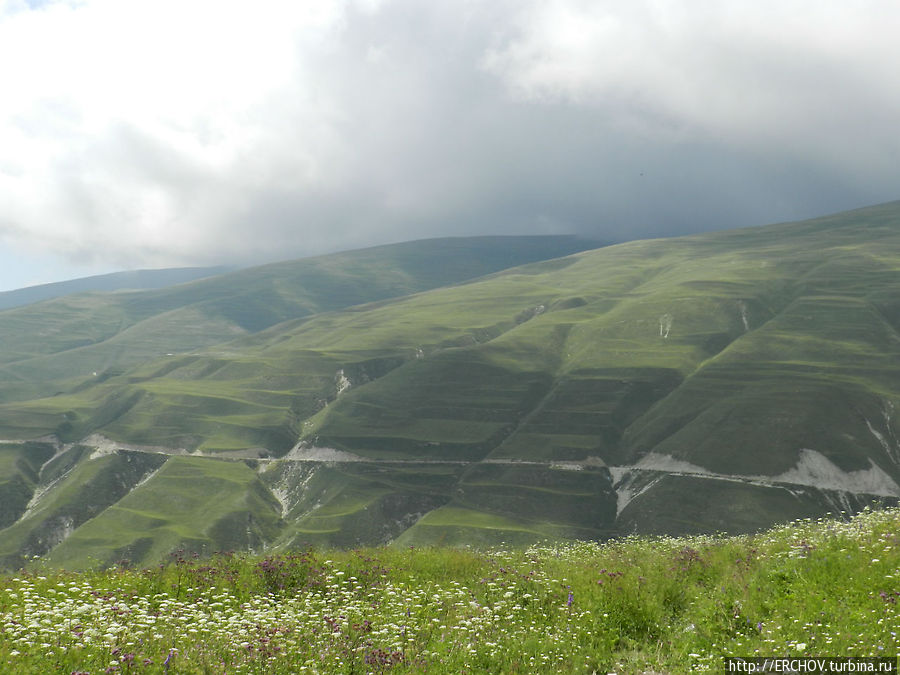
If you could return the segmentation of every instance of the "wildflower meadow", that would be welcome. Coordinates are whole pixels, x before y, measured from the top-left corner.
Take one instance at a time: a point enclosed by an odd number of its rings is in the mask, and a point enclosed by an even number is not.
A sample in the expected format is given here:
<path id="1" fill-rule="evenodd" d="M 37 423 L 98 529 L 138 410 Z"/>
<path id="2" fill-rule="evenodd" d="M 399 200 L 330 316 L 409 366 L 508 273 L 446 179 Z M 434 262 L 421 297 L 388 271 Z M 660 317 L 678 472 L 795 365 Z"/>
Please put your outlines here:
<path id="1" fill-rule="evenodd" d="M 849 520 L 800 521 L 749 537 L 629 538 L 602 543 L 551 544 L 523 549 L 384 548 L 347 551 L 299 551 L 260 556 L 220 553 L 206 560 L 180 552 L 153 569 L 134 569 L 125 561 L 110 569 L 82 572 L 51 570 L 38 560 L 24 570 L 3 576 L 0 594 L 0 671 L 14 673 L 549 673 L 721 672 L 724 656 L 896 656 L 900 650 L 900 509 L 865 512 Z"/>

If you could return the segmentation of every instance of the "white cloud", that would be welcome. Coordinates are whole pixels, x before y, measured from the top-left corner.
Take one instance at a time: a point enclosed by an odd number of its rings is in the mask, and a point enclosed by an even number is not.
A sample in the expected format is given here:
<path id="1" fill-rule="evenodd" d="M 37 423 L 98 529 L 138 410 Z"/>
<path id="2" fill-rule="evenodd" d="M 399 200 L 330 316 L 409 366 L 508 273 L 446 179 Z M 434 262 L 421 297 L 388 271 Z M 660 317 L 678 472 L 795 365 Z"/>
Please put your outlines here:
<path id="1" fill-rule="evenodd" d="M 643 128 L 645 132 L 669 135 L 718 136 L 749 145 L 772 140 L 842 146 L 835 133 L 878 146 L 888 139 L 891 151 L 898 149 L 896 138 L 872 138 L 866 119 L 893 117 L 900 109 L 900 91 L 888 84 L 900 60 L 900 46 L 892 28 L 900 23 L 900 6 L 888 0 L 810 3 L 805 0 L 704 1 L 636 0 L 632 2 L 555 0 L 531 3 L 514 19 L 510 34 L 485 57 L 484 67 L 505 81 L 512 94 L 521 100 L 593 106 L 621 122 Z"/>
<path id="2" fill-rule="evenodd" d="M 315 59 L 331 49 L 345 10 L 340 3 L 238 2 L 173 2 L 169 0 L 93 0 L 81 3 L 55 3 L 36 10 L 0 13 L 0 71 L 0 147 L 4 148 L 0 179 L 6 228 L 43 246 L 71 247 L 73 254 L 122 241 L 121 257 L 128 258 L 128 244 L 139 258 L 158 253 L 189 258 L 226 214 L 240 208 L 245 191 L 290 179 L 292 186 L 315 185 L 325 179 L 320 144 L 326 138 L 332 104 L 325 93 L 317 98 Z"/>
<path id="3" fill-rule="evenodd" d="M 256 3 L 202 0 L 72 0 L 32 4 L 0 1 L 0 244 L 109 265 L 152 266 L 259 260 L 399 239 L 450 234 L 604 228 L 621 236 L 781 219 L 896 197 L 900 90 L 893 85 L 900 48 L 890 31 L 900 18 L 900 7 L 886 1 L 725 0 L 718 2 L 543 0 L 261 0 Z"/>

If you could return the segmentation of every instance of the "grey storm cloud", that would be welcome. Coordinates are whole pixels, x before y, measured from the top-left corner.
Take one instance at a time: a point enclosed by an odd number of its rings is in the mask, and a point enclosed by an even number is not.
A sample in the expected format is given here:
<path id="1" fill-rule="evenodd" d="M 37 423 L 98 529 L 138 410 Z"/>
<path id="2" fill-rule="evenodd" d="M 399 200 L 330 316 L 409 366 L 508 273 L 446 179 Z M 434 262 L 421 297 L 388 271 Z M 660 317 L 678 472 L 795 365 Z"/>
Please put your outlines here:
<path id="1" fill-rule="evenodd" d="M 418 2 L 412 0 L 231 3 L 159 0 L 83 0 L 30 5 L 13 1 L 0 8 L 0 242 L 124 267 L 261 261 L 391 241 L 456 234 L 579 232 L 610 240 L 683 233 L 805 217 L 897 198 L 900 92 L 893 84 L 900 48 L 890 29 L 900 21 L 900 8 L 891 2 L 685 1 L 584 2 L 579 0 Z"/>

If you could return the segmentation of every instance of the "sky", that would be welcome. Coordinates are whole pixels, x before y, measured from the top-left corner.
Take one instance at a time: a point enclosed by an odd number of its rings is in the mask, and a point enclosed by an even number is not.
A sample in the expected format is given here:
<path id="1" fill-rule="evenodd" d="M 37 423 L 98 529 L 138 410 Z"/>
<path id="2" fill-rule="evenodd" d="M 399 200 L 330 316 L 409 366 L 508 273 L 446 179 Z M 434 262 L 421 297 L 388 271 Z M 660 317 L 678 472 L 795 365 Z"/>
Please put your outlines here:
<path id="1" fill-rule="evenodd" d="M 0 0 L 0 291 L 115 270 L 223 264 L 246 265 L 405 240 L 450 235 L 579 233 L 610 242 L 800 219 L 900 198 L 900 87 L 895 86 L 900 59 L 900 4 L 890 0 L 276 0 Z"/>

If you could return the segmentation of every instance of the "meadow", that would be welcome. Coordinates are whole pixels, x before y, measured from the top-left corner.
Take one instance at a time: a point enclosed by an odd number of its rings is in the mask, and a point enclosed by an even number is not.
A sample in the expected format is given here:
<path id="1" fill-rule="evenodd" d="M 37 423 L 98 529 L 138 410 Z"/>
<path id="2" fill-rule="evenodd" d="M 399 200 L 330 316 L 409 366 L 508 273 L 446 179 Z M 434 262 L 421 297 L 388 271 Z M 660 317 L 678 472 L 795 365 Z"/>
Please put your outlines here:
<path id="1" fill-rule="evenodd" d="M 597 544 L 589 542 L 492 549 L 389 547 L 340 551 L 312 549 L 268 555 L 220 553 L 205 559 L 177 552 L 157 567 L 137 568 L 124 561 L 106 569 L 75 573 L 50 568 L 46 561 L 33 559 L 25 569 L 3 576 L 0 593 L 0 671 L 22 673 L 534 673 L 647 673 L 722 672 L 724 656 L 896 656 L 900 651 L 900 509 L 867 510 L 850 519 L 801 520 L 749 536 L 629 537 Z"/>

